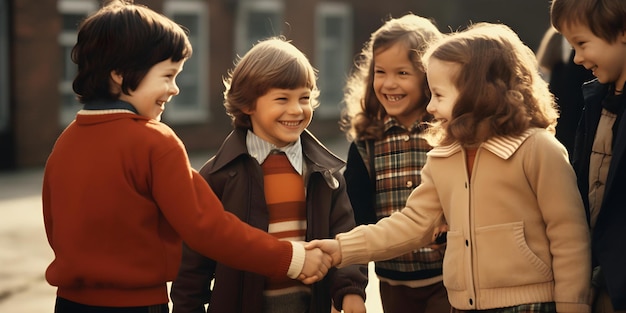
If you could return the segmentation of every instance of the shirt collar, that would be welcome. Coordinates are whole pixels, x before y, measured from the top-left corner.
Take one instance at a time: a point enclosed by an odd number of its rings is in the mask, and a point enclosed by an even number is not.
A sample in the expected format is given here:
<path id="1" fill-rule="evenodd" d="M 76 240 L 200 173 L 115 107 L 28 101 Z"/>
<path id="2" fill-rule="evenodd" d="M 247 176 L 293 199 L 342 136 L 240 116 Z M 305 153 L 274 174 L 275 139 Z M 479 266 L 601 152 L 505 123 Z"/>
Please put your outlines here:
<path id="1" fill-rule="evenodd" d="M 408 130 L 393 117 L 389 116 L 387 116 L 384 120 L 384 132 L 386 132 L 395 127 L 399 127 L 406 130 L 410 132 L 417 130 L 421 131 L 423 127 L 422 121 L 418 120 L 413 123 Z"/>
<path id="2" fill-rule="evenodd" d="M 270 153 L 275 150 L 284 152 L 294 169 L 301 175 L 303 171 L 303 158 L 301 140 L 300 138 L 295 142 L 287 146 L 280 148 L 264 140 L 256 135 L 252 131 L 248 130 L 246 138 L 246 144 L 249 154 L 257 160 L 259 164 L 262 164 Z"/>
<path id="3" fill-rule="evenodd" d="M 506 160 L 514 154 L 514 153 L 528 137 L 539 130 L 538 128 L 530 128 L 518 136 L 493 137 L 479 146 L 491 152 L 501 158 Z M 462 148 L 460 143 L 456 142 L 450 145 L 434 147 L 432 150 L 427 153 L 429 156 L 436 157 L 447 157 L 461 150 Z"/>

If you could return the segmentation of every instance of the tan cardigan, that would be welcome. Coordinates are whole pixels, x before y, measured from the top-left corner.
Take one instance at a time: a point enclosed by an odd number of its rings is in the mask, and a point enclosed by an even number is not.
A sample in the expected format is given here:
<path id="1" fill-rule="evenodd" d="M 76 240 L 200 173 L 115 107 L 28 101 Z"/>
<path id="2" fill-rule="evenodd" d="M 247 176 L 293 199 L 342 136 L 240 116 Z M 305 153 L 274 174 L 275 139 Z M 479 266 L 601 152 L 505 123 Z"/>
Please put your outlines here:
<path id="1" fill-rule="evenodd" d="M 422 182 L 408 198 L 406 208 L 372 225 L 358 227 L 347 233 L 338 235 L 343 258 L 341 266 L 391 258 L 429 243 L 436 223 L 443 213 L 449 224 L 448 241 L 443 267 L 444 281 L 451 305 L 457 309 L 474 310 L 507 307 L 527 303 L 556 302 L 558 312 L 589 312 L 590 268 L 590 240 L 583 204 L 576 185 L 575 175 L 569 163 L 566 149 L 545 129 L 530 129 L 520 136 L 493 138 L 479 146 L 475 159 L 472 177 L 468 180 L 465 150 L 458 144 L 435 148 L 428 153 L 428 160 L 422 172 Z"/>

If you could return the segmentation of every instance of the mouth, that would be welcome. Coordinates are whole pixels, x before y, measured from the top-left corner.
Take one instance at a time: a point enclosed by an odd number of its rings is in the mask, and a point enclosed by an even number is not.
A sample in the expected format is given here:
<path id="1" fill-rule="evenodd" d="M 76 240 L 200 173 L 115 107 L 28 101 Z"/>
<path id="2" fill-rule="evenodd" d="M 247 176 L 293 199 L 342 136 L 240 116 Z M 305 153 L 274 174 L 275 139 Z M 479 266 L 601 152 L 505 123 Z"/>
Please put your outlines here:
<path id="1" fill-rule="evenodd" d="M 297 127 L 303 122 L 301 121 L 280 121 L 278 122 L 284 126 L 289 127 Z"/>
<path id="2" fill-rule="evenodd" d="M 160 100 L 155 103 L 162 108 L 164 108 L 165 105 L 167 101 Z"/>
<path id="3" fill-rule="evenodd" d="M 396 102 L 401 100 L 406 96 L 404 95 L 394 95 L 386 94 L 385 96 L 388 101 L 391 102 Z"/>

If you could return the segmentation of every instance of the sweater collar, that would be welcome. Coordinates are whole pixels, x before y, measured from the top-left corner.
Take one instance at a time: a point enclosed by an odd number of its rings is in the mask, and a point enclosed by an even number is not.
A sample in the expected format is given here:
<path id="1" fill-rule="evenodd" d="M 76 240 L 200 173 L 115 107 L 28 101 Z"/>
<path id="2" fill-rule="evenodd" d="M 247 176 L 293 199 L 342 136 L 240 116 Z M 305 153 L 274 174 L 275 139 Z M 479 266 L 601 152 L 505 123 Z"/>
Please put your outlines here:
<path id="1" fill-rule="evenodd" d="M 134 106 L 128 102 L 119 99 L 117 100 L 98 100 L 94 101 L 84 104 L 82 111 L 89 111 L 87 112 L 81 112 L 84 114 L 96 114 L 95 110 L 96 111 L 105 111 L 114 112 L 125 111 L 129 111 L 133 113 L 138 114 L 138 112 Z"/>
<path id="2" fill-rule="evenodd" d="M 539 130 L 539 128 L 531 128 L 516 136 L 510 136 L 494 137 L 481 144 L 478 148 L 484 148 L 497 156 L 505 160 L 509 158 L 513 155 L 526 139 Z M 462 150 L 461 144 L 457 142 L 450 145 L 435 147 L 430 151 L 428 153 L 429 156 L 436 157 L 448 157 Z"/>

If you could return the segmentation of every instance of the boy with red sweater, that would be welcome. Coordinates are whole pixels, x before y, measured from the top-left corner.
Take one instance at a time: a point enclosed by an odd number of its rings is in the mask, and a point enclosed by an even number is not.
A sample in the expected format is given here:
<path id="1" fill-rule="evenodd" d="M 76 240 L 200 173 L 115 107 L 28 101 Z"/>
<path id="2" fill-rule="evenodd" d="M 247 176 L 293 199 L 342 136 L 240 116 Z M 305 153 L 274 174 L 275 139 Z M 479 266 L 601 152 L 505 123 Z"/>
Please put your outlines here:
<path id="1" fill-rule="evenodd" d="M 355 223 L 344 180 L 340 171 L 345 163 L 330 152 L 306 129 L 311 121 L 314 108 L 318 107 L 315 71 L 303 53 L 283 38 L 270 38 L 255 45 L 238 63 L 225 81 L 226 88 L 224 106 L 235 128 L 225 140 L 217 153 L 201 168 L 200 173 L 209 183 L 228 211 L 232 212 L 244 221 L 281 239 L 301 241 L 323 238 L 332 238 L 338 233 L 352 229 Z M 205 302 L 210 313 L 330 313 L 333 305 L 338 312 L 365 313 L 365 288 L 367 284 L 366 266 L 353 265 L 339 270 L 331 269 L 324 280 L 311 286 L 283 279 L 266 279 L 256 274 L 237 270 L 219 260 L 208 258 L 185 246 L 179 274 L 172 286 L 173 313 L 194 313 L 205 312 Z"/>
<path id="2" fill-rule="evenodd" d="M 169 312 L 166 282 L 174 279 L 181 259 L 181 237 L 197 251 L 230 266 L 276 278 L 299 277 L 309 284 L 326 274 L 331 260 L 320 251 L 305 251 L 300 243 L 279 240 L 238 220 L 233 214 L 225 212 L 219 200 L 201 176 L 191 168 L 183 143 L 169 127 L 159 121 L 166 103 L 180 92 L 174 80 L 193 51 L 187 36 L 179 25 L 148 8 L 119 0 L 115 0 L 81 23 L 72 58 L 79 68 L 73 88 L 84 107 L 57 140 L 45 168 L 42 197 L 44 219 L 48 240 L 56 256 L 46 271 L 46 280 L 58 288 L 55 312 Z"/>

